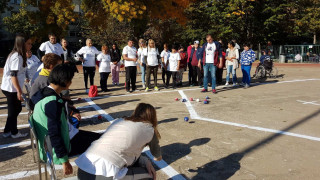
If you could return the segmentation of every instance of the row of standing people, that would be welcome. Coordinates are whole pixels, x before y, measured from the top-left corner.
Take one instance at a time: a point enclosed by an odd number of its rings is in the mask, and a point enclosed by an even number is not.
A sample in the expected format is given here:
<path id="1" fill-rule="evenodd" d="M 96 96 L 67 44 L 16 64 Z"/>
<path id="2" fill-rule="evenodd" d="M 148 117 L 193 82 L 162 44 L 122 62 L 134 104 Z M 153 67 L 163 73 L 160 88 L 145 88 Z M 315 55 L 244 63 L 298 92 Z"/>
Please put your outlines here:
<path id="1" fill-rule="evenodd" d="M 53 157 L 54 164 L 62 164 L 64 174 L 68 175 L 72 173 L 73 169 L 69 161 L 69 157 L 78 154 L 82 154 L 75 163 L 79 166 L 78 175 L 78 179 L 115 179 L 117 178 L 142 176 L 148 178 L 156 178 L 155 170 L 150 162 L 147 158 L 141 156 L 141 151 L 146 145 L 150 146 L 151 153 L 155 156 L 154 160 L 161 160 L 161 153 L 159 143 L 160 135 L 157 129 L 157 121 L 155 108 L 148 104 L 140 103 L 132 115 L 125 119 L 116 120 L 106 131 L 103 135 L 97 133 L 79 130 L 75 132 L 70 131 L 68 107 L 66 100 L 61 96 L 61 92 L 68 89 L 72 83 L 74 71 L 70 69 L 71 65 L 67 63 L 62 64 L 62 58 L 53 53 L 47 53 L 42 59 L 44 63 L 45 74 L 47 74 L 47 86 L 38 90 L 32 99 L 35 103 L 34 110 L 30 117 L 30 121 L 33 125 L 37 134 L 39 146 L 39 154 L 41 159 L 45 161 L 44 138 L 49 135 L 52 147 Z M 1 88 L 7 99 L 8 105 L 8 116 L 3 135 L 5 137 L 19 138 L 27 136 L 27 133 L 22 133 L 17 130 L 17 118 L 22 108 L 21 103 L 23 99 L 22 93 L 23 85 L 26 79 L 27 58 L 26 55 L 32 46 L 32 42 L 30 38 L 19 35 L 16 38 L 13 50 L 9 55 L 5 65 L 2 79 Z M 38 95 L 43 97 L 37 99 Z M 94 144 L 90 145 L 94 140 Z"/>

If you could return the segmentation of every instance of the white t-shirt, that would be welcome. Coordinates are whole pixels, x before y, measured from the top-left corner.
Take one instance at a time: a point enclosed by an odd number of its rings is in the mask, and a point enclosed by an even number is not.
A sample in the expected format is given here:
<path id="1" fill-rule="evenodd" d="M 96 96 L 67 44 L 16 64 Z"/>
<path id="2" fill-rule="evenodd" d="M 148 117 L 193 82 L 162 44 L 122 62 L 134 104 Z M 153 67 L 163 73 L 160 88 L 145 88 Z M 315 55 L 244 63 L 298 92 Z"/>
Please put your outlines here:
<path id="1" fill-rule="evenodd" d="M 37 71 L 37 70 L 41 63 L 39 59 L 34 55 L 31 56 L 31 57 L 27 59 L 27 65 L 26 76 L 30 81 L 33 77 L 33 76 Z"/>
<path id="2" fill-rule="evenodd" d="M 77 55 L 83 55 L 83 57 L 84 61 L 82 65 L 85 67 L 95 67 L 96 63 L 95 65 L 95 55 L 99 55 L 100 53 L 94 46 L 88 47 L 89 46 L 85 46 L 81 48 L 77 53 Z"/>
<path id="3" fill-rule="evenodd" d="M 126 54 L 128 58 L 137 58 L 137 51 L 135 47 L 134 46 L 130 47 L 128 45 L 126 46 L 125 46 L 123 50 L 122 55 Z M 125 67 L 134 66 L 138 65 L 135 63 L 137 62 L 131 61 L 129 61 L 125 60 Z"/>
<path id="4" fill-rule="evenodd" d="M 206 54 L 206 63 L 214 63 L 214 53 L 216 49 L 216 46 L 214 42 L 213 43 L 209 44 L 211 43 L 207 43 L 206 50 L 205 48 Z"/>
<path id="5" fill-rule="evenodd" d="M 63 55 L 63 50 L 61 45 L 59 43 L 53 44 L 49 42 L 51 41 L 47 41 L 47 42 L 42 43 L 39 48 L 41 52 L 42 51 L 45 51 L 45 54 L 52 53 L 56 54 L 60 56 L 61 56 L 62 53 Z"/>
<path id="6" fill-rule="evenodd" d="M 147 64 L 150 66 L 157 66 L 159 64 L 158 61 L 158 56 L 159 54 L 158 49 L 154 48 L 148 48 L 150 47 L 143 49 L 143 52 L 144 56 L 147 56 Z"/>
<path id="7" fill-rule="evenodd" d="M 99 72 L 111 72 L 111 56 L 108 54 L 101 53 L 97 56 L 97 60 L 100 61 L 99 70 Z"/>
<path id="8" fill-rule="evenodd" d="M 176 72 L 177 70 L 178 65 L 178 61 L 182 60 L 181 59 L 180 54 L 176 52 L 177 53 L 170 53 L 169 62 L 168 70 L 172 72 Z"/>
<path id="9" fill-rule="evenodd" d="M 138 50 L 138 58 L 142 63 L 146 63 L 145 54 L 144 56 L 143 52 L 146 48 L 141 49 L 140 47 Z"/>
<path id="10" fill-rule="evenodd" d="M 17 92 L 17 91 L 13 85 L 11 78 L 11 74 L 10 76 L 11 71 L 18 71 L 17 76 L 20 88 L 23 89 L 23 85 L 25 80 L 25 75 L 26 67 L 23 67 L 23 58 L 16 52 L 12 54 L 7 60 L 3 70 L 3 76 L 2 80 L 1 89 L 10 92 Z"/>
<path id="11" fill-rule="evenodd" d="M 160 55 L 161 58 L 164 58 L 164 62 L 165 64 L 168 59 L 168 57 L 170 53 L 169 49 L 168 51 L 163 50 Z M 163 62 L 161 65 L 162 69 L 164 66 Z"/>

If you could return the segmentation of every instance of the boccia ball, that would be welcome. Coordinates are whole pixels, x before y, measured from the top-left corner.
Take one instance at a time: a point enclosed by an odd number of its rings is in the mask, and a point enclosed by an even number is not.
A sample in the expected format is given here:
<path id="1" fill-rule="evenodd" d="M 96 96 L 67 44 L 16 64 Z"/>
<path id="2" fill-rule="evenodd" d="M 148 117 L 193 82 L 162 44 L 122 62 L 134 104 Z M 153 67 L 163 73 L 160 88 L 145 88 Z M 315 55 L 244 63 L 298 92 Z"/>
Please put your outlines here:
<path id="1" fill-rule="evenodd" d="M 206 100 L 205 99 L 204 104 L 208 104 L 208 101 Z"/>
<path id="2" fill-rule="evenodd" d="M 198 99 L 195 101 L 200 102 L 200 99 Z"/>
<path id="3" fill-rule="evenodd" d="M 177 101 L 180 99 L 176 98 L 174 99 Z"/>
<path id="4" fill-rule="evenodd" d="M 205 99 L 209 99 L 208 95 L 207 97 L 206 95 Z"/>
<path id="5" fill-rule="evenodd" d="M 193 101 L 193 98 L 190 98 L 190 101 Z"/>
<path id="6" fill-rule="evenodd" d="M 186 102 L 186 99 L 182 99 L 182 102 Z"/>
<path id="7" fill-rule="evenodd" d="M 188 117 L 184 117 L 184 121 L 188 122 L 189 120 L 189 118 Z"/>

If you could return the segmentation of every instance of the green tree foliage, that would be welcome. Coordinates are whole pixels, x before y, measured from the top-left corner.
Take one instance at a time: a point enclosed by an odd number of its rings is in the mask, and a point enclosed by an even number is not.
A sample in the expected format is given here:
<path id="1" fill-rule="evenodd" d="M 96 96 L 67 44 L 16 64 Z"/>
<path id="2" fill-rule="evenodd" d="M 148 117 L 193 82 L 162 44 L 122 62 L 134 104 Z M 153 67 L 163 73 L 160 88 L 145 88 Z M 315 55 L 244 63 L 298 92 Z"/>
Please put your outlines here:
<path id="1" fill-rule="evenodd" d="M 8 30 L 8 31 L 12 33 L 21 32 L 35 36 L 38 41 L 42 40 L 42 38 L 47 38 L 47 34 L 50 32 L 54 32 L 58 37 L 62 37 L 66 34 L 69 23 L 77 18 L 77 15 L 74 11 L 74 5 L 71 0 L 51 0 L 53 1 L 45 0 L 36 1 L 32 0 L 26 0 L 21 2 L 21 7 L 18 13 L 13 13 L 12 16 L 4 18 L 4 23 Z"/>

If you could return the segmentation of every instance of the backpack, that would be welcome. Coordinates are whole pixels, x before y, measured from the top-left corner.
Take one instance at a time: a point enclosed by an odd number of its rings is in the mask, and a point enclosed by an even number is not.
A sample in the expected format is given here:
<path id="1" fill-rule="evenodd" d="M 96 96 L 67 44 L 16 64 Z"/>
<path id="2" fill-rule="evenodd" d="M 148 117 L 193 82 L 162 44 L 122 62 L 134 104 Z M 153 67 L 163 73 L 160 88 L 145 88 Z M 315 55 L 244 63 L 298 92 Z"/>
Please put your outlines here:
<path id="1" fill-rule="evenodd" d="M 90 97 L 94 97 L 98 96 L 98 90 L 96 85 L 94 85 L 90 86 L 90 87 L 88 95 Z"/>

